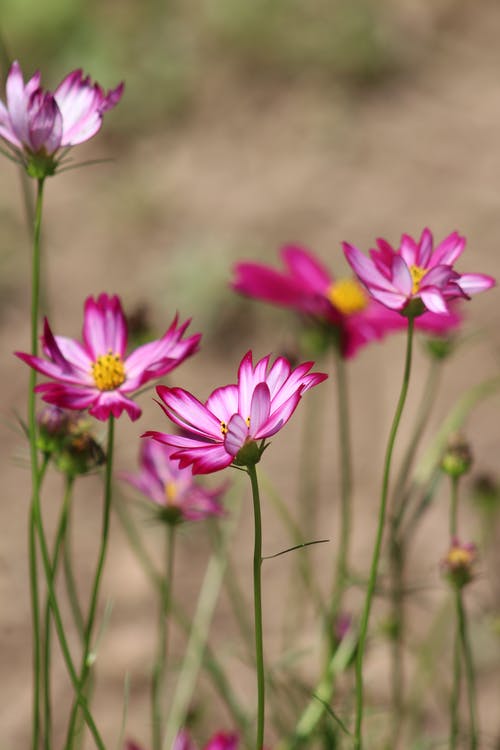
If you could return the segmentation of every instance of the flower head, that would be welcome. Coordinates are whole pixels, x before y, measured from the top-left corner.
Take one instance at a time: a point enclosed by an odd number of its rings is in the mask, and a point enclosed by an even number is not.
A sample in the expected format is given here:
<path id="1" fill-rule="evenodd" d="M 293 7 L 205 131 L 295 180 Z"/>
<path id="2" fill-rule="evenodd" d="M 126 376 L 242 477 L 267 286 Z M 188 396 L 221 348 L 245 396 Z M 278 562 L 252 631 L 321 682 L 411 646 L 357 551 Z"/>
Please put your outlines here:
<path id="1" fill-rule="evenodd" d="M 400 330 L 404 323 L 399 316 L 369 295 L 363 285 L 355 277 L 335 279 L 331 274 L 311 252 L 298 247 L 284 247 L 281 253 L 286 270 L 278 271 L 258 263 L 238 263 L 235 267 L 235 278 L 232 285 L 235 290 L 249 296 L 295 310 L 309 317 L 337 333 L 341 352 L 344 357 L 351 357 L 363 346 L 375 340 L 379 340 L 390 331 Z M 440 334 L 459 323 L 457 315 L 448 315 L 444 320 L 430 314 L 421 327 Z"/>
<path id="2" fill-rule="evenodd" d="M 455 536 L 445 557 L 441 562 L 441 568 L 444 574 L 455 587 L 461 588 L 472 581 L 474 576 L 474 568 L 477 558 L 477 550 L 476 545 L 470 542 L 465 543 L 461 542 Z"/>
<path id="3" fill-rule="evenodd" d="M 210 516 L 220 516 L 224 512 L 219 500 L 227 487 L 223 486 L 213 490 L 206 489 L 195 482 L 190 468 L 179 468 L 178 463 L 170 458 L 176 449 L 151 439 L 146 439 L 141 442 L 140 457 L 140 470 L 138 474 L 122 473 L 122 478 L 137 489 L 161 508 L 161 515 L 170 523 L 176 523 L 183 520 L 190 521 L 202 520 Z"/>
<path id="4" fill-rule="evenodd" d="M 184 389 L 157 386 L 157 393 L 161 401 L 160 405 L 170 419 L 182 429 L 184 434 L 174 435 L 149 430 L 144 435 L 176 448 L 171 457 L 178 460 L 181 468 L 192 465 L 194 474 L 216 472 L 235 462 L 240 464 L 257 463 L 264 447 L 264 440 L 278 432 L 290 418 L 305 391 L 326 379 L 326 374 L 309 372 L 313 363 L 307 362 L 292 370 L 288 361 L 282 357 L 278 358 L 268 370 L 270 356 L 260 360 L 254 367 L 252 361 L 252 353 L 248 352 L 241 362 L 238 374 L 238 383 L 215 389 L 204 405 Z"/>
<path id="5" fill-rule="evenodd" d="M 239 742 L 238 736 L 234 733 L 218 732 L 208 741 L 203 750 L 237 750 Z M 197 746 L 193 741 L 187 731 L 183 728 L 177 735 L 171 750 L 197 750 Z"/>
<path id="6" fill-rule="evenodd" d="M 141 410 L 128 396 L 148 382 L 169 372 L 197 350 L 200 334 L 182 339 L 189 321 L 179 326 L 177 316 L 162 338 L 140 346 L 127 357 L 125 353 L 127 345 L 127 327 L 119 296 L 109 296 L 103 293 L 96 299 L 90 297 L 85 301 L 83 332 L 83 343 L 61 336 L 54 336 L 46 319 L 41 340 L 46 360 L 26 353 L 16 352 L 17 356 L 29 365 L 54 381 L 38 385 L 35 390 L 41 393 L 44 401 L 65 408 L 81 410 L 88 409 L 90 414 L 100 420 L 107 420 L 111 414 L 118 418 L 125 409 L 133 421 L 140 416 Z"/>
<path id="7" fill-rule="evenodd" d="M 46 91 L 41 87 L 41 75 L 37 71 L 29 81 L 25 84 L 20 64 L 15 60 L 9 71 L 6 84 L 6 105 L 0 101 L 0 136 L 5 140 L 32 175 L 36 177 L 43 177 L 54 173 L 57 167 L 59 150 L 79 144 L 89 139 L 98 132 L 105 112 L 115 106 L 122 96 L 124 84 L 120 84 L 115 88 L 105 93 L 99 85 L 83 75 L 82 70 L 75 70 L 62 81 L 54 92 Z"/>
<path id="8" fill-rule="evenodd" d="M 344 242 L 344 252 L 349 263 L 372 297 L 390 309 L 406 313 L 411 303 L 410 312 L 419 314 L 428 311 L 441 315 L 449 314 L 448 301 L 455 299 L 469 299 L 470 295 L 489 289 L 496 283 L 492 277 L 481 274 L 460 274 L 452 267 L 465 248 L 465 239 L 455 232 L 449 235 L 435 248 L 430 230 L 425 228 L 418 243 L 407 235 L 403 235 L 400 246 L 396 251 L 386 240 L 377 239 L 378 248 L 370 250 L 370 259 L 354 246 Z"/>

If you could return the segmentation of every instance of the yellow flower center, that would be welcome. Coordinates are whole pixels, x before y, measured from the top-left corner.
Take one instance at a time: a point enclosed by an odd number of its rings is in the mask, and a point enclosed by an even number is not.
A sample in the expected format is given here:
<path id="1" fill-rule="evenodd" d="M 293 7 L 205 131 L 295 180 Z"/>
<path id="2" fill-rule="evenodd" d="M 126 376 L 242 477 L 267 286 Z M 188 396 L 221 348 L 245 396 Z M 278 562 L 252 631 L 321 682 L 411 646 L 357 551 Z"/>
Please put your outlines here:
<path id="1" fill-rule="evenodd" d="M 423 278 L 427 273 L 427 270 L 415 265 L 411 265 L 409 268 L 413 284 L 412 287 L 412 294 L 417 294 L 419 291 L 420 283 Z"/>
<path id="2" fill-rule="evenodd" d="M 464 567 L 469 566 L 473 561 L 473 555 L 470 550 L 459 547 L 452 547 L 449 551 L 447 555 L 446 560 L 451 568 Z"/>
<path id="3" fill-rule="evenodd" d="M 164 488 L 165 495 L 166 501 L 167 506 L 175 506 L 178 494 L 177 485 L 173 482 L 166 482 Z"/>
<path id="4" fill-rule="evenodd" d="M 226 423 L 222 421 L 221 421 L 220 425 L 221 433 L 224 435 L 226 435 L 228 431 L 228 428 Z"/>
<path id="5" fill-rule="evenodd" d="M 326 293 L 326 297 L 339 312 L 345 315 L 349 315 L 361 311 L 366 308 L 368 301 L 366 293 L 360 283 L 356 279 L 351 278 L 347 279 L 341 279 L 331 284 Z"/>
<path id="6" fill-rule="evenodd" d="M 121 356 L 114 353 L 110 350 L 107 354 L 98 356 L 96 360 L 92 365 L 92 374 L 95 384 L 99 390 L 104 391 L 114 390 L 120 386 L 126 379 L 125 371 L 123 361 Z"/>

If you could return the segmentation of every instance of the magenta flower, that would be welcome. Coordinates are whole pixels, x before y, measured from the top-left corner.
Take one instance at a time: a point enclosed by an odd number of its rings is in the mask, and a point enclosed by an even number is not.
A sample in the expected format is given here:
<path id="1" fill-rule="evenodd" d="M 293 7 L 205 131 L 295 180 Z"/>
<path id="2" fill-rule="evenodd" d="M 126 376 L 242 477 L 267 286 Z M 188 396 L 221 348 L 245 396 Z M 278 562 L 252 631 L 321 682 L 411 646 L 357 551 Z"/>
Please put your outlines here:
<path id="1" fill-rule="evenodd" d="M 146 439 L 141 442 L 140 457 L 140 470 L 138 474 L 124 473 L 122 478 L 159 506 L 169 522 L 175 523 L 181 520 L 191 521 L 202 520 L 210 516 L 221 516 L 224 512 L 219 499 L 226 489 L 226 485 L 209 491 L 195 482 L 190 468 L 179 468 L 178 463 L 173 461 L 171 457 L 176 449 L 151 439 Z"/>
<path id="2" fill-rule="evenodd" d="M 177 449 L 172 455 L 172 459 L 178 459 L 180 467 L 192 466 L 194 474 L 211 473 L 222 469 L 233 463 L 257 463 L 263 450 L 265 439 L 277 433 L 291 417 L 304 392 L 327 378 L 325 373 L 308 373 L 314 363 L 307 362 L 292 370 L 288 361 L 280 356 L 268 371 L 269 356 L 260 360 L 254 367 L 252 363 L 252 353 L 248 352 L 244 357 L 239 368 L 237 385 L 229 385 L 215 390 L 204 404 L 183 389 L 158 386 L 156 391 L 162 402 L 161 406 L 169 418 L 183 430 L 184 434 L 178 435 L 149 431 L 143 434 Z"/>
<path id="3" fill-rule="evenodd" d="M 433 245 L 433 237 L 430 230 L 425 228 L 418 243 L 406 234 L 402 236 L 400 247 L 396 250 L 386 241 L 382 239 L 377 240 L 378 249 L 371 250 L 369 259 L 354 246 L 344 242 L 344 251 L 348 262 L 374 299 L 391 309 L 403 312 L 413 300 L 420 300 L 421 311 L 427 310 L 440 315 L 449 313 L 448 301 L 461 298 L 468 299 L 472 295 L 490 288 L 496 283 L 492 277 L 482 274 L 459 274 L 452 266 L 464 250 L 466 240 L 455 232 L 446 237 L 434 250 Z"/>
<path id="4" fill-rule="evenodd" d="M 57 152 L 90 139 L 100 128 L 104 113 L 115 106 L 122 96 L 124 84 L 119 84 L 116 88 L 105 93 L 97 83 L 93 84 L 88 76 L 84 78 L 81 70 L 75 70 L 64 79 L 53 93 L 42 88 L 40 72 L 36 72 L 25 85 L 20 64 L 15 60 L 9 71 L 6 84 L 6 105 L 0 101 L 0 134 L 27 168 L 32 167 L 33 176 L 43 176 L 54 173 L 57 166 Z M 35 174 L 37 167 L 42 171 Z"/>
<path id="5" fill-rule="evenodd" d="M 351 357 L 363 346 L 375 340 L 379 340 L 388 332 L 402 329 L 404 323 L 399 316 L 369 296 L 364 287 L 354 278 L 335 279 L 312 253 L 299 247 L 284 247 L 281 252 L 285 270 L 277 271 L 262 264 L 243 262 L 235 265 L 235 279 L 232 284 L 235 290 L 249 296 L 295 310 L 333 328 L 338 332 L 341 350 L 343 357 Z M 439 317 L 428 314 L 418 326 L 434 333 L 443 333 L 458 324 L 459 318 L 454 314 Z"/>
<path id="6" fill-rule="evenodd" d="M 205 746 L 203 750 L 237 750 L 239 742 L 237 734 L 231 733 L 219 732 L 212 737 Z M 171 750 L 197 750 L 197 747 L 186 730 L 183 729 L 178 733 Z"/>
<path id="7" fill-rule="evenodd" d="M 182 339 L 190 320 L 177 328 L 177 316 L 162 338 L 140 346 L 126 358 L 125 354 L 127 343 L 127 326 L 119 297 L 102 294 L 95 301 L 91 296 L 85 301 L 83 332 L 83 343 L 61 336 L 54 336 L 46 319 L 44 325 L 44 333 L 41 339 L 46 360 L 20 351 L 15 354 L 32 367 L 55 381 L 38 385 L 35 390 L 42 393 L 43 400 L 62 408 L 77 409 L 89 409 L 90 414 L 100 420 L 107 420 L 111 414 L 118 418 L 125 409 L 132 420 L 137 420 L 142 411 L 128 396 L 150 381 L 168 373 L 197 350 L 201 334 Z"/>

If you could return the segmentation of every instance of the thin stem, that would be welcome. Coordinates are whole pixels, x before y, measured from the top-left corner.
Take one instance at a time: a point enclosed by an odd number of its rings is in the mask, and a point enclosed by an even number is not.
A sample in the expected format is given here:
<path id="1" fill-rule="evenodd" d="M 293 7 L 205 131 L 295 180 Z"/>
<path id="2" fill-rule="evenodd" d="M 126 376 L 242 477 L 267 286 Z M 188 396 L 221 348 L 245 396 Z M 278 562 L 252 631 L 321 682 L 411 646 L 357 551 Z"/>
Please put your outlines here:
<path id="1" fill-rule="evenodd" d="M 255 465 L 248 465 L 247 470 L 251 482 L 254 513 L 254 545 L 253 568 L 254 598 L 254 617 L 255 637 L 258 699 L 257 718 L 256 750 L 262 750 L 264 741 L 265 694 L 262 612 L 261 589 L 262 543 L 262 534 L 260 500 L 257 476 Z"/>
<path id="2" fill-rule="evenodd" d="M 348 386 L 346 363 L 338 346 L 334 346 L 336 369 L 336 385 L 338 422 L 340 501 L 340 528 L 338 553 L 332 593 L 329 623 L 327 623 L 328 631 L 331 635 L 329 639 L 330 645 L 329 658 L 335 645 L 333 635 L 333 623 L 339 612 L 343 593 L 348 575 L 348 560 L 351 525 L 351 506 L 352 484 L 351 451 Z"/>
<path id="3" fill-rule="evenodd" d="M 93 660 L 91 652 L 91 643 L 97 609 L 98 597 L 108 544 L 112 490 L 113 451 L 114 443 L 114 417 L 110 415 L 108 423 L 107 455 L 105 478 L 105 485 L 103 509 L 103 516 L 100 547 L 97 565 L 92 590 L 89 611 L 85 628 L 83 650 L 80 671 L 79 685 L 80 693 L 84 695 Z M 78 703 L 76 699 L 73 703 L 65 745 L 66 750 L 70 750 L 73 744 L 76 720 L 78 712 Z"/>
<path id="4" fill-rule="evenodd" d="M 452 689 L 450 697 L 450 750 L 456 750 L 459 734 L 459 706 L 461 679 L 461 647 L 458 622 L 457 623 L 457 631 L 455 634 L 453 650 L 453 678 Z M 460 597 L 460 592 L 456 591 L 456 596 Z M 457 616 L 458 614 L 458 605 L 457 607 Z"/>
<path id="5" fill-rule="evenodd" d="M 50 605 L 63 657 L 74 689 L 76 694 L 76 702 L 81 708 L 86 722 L 91 732 L 97 747 L 100 750 L 106 750 L 97 728 L 88 708 L 87 702 L 85 697 L 82 693 L 79 682 L 66 639 L 61 616 L 51 579 L 52 573 L 51 564 L 40 511 L 40 504 L 35 502 L 34 509 L 34 516 L 35 530 L 39 540 L 42 559 L 47 586 Z"/>
<path id="6" fill-rule="evenodd" d="M 40 689 L 41 665 L 40 612 L 39 605 L 35 531 L 35 517 L 39 510 L 40 476 L 38 466 L 37 433 L 36 420 L 36 400 L 35 391 L 37 372 L 31 367 L 29 381 L 28 410 L 28 425 L 31 466 L 32 498 L 29 522 L 30 589 L 32 613 L 33 634 L 32 638 L 33 650 L 33 707 L 32 730 L 32 750 L 38 750 L 40 736 Z M 40 241 L 42 217 L 44 180 L 40 179 L 37 183 L 37 195 L 33 229 L 32 271 L 31 282 L 31 354 L 36 356 L 38 352 L 38 327 L 39 305 L 40 275 Z"/>
<path id="7" fill-rule="evenodd" d="M 165 700 L 165 681 L 167 664 L 168 634 L 169 617 L 171 606 L 174 560 L 175 525 L 169 524 L 167 528 L 167 535 L 165 539 L 165 571 L 161 582 L 158 621 L 157 653 L 152 675 L 152 744 L 153 750 L 161 750 L 162 745 L 163 723 Z"/>
<path id="8" fill-rule="evenodd" d="M 468 631 L 467 619 L 465 609 L 463 604 L 462 591 L 457 589 L 456 598 L 456 602 L 458 629 L 465 669 L 465 677 L 466 683 L 469 714 L 469 750 L 477 750 L 478 744 L 478 729 L 476 699 L 475 674 L 470 641 Z"/>
<path id="9" fill-rule="evenodd" d="M 362 728 L 364 704 L 363 687 L 363 659 L 372 601 L 375 588 L 383 534 L 384 529 L 392 455 L 396 437 L 404 406 L 408 390 L 411 367 L 414 321 L 412 317 L 408 318 L 407 345 L 402 386 L 389 436 L 384 465 L 378 524 L 370 571 L 364 607 L 360 624 L 360 629 L 358 649 L 356 661 L 356 702 L 355 735 L 354 746 L 356 750 L 362 750 Z"/>
<path id="10" fill-rule="evenodd" d="M 67 512 L 67 530 L 63 540 L 63 566 L 65 582 L 68 599 L 74 622 L 82 643 L 84 638 L 84 622 L 81 607 L 78 598 L 76 583 L 73 572 L 71 548 L 71 504 Z"/>
<path id="11" fill-rule="evenodd" d="M 450 534 L 451 538 L 455 538 L 457 534 L 458 522 L 458 487 L 459 477 L 451 476 L 451 492 L 450 515 Z"/>
<path id="12" fill-rule="evenodd" d="M 392 614 L 391 666 L 391 748 L 397 748 L 402 723 L 404 703 L 403 701 L 405 685 L 403 663 L 403 635 L 405 626 L 404 613 L 404 576 L 405 554 L 404 540 L 398 538 L 398 534 L 391 523 L 391 534 L 389 554 L 390 561 L 391 589 L 390 593 Z"/>
<path id="13" fill-rule="evenodd" d="M 45 750 L 50 750 L 51 746 L 52 724 L 51 695 L 50 668 L 51 658 L 50 659 L 51 647 L 51 614 L 49 598 L 47 597 L 44 620 L 45 624 L 44 633 L 45 638 L 44 649 L 44 746 Z M 52 558 L 51 579 L 51 586 L 54 587 L 57 573 L 61 545 L 64 544 L 64 538 L 66 533 L 69 507 L 73 485 L 74 477 L 68 476 L 66 479 L 64 496 L 56 536 Z"/>

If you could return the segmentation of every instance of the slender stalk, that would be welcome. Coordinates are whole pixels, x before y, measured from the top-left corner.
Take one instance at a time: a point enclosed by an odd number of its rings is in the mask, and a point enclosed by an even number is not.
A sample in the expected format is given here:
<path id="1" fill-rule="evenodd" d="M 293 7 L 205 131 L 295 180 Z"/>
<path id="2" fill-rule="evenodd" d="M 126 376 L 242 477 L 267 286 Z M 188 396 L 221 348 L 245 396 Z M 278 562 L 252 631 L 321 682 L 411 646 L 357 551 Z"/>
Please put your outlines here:
<path id="1" fill-rule="evenodd" d="M 455 634 L 453 650 L 453 678 L 452 689 L 450 697 L 450 750 L 456 750 L 459 736 L 459 706 L 461 679 L 461 646 L 457 622 L 457 631 Z M 456 591 L 456 596 L 460 597 L 460 592 Z"/>
<path id="2" fill-rule="evenodd" d="M 37 375 L 35 370 L 31 367 L 29 381 L 28 410 L 28 425 L 31 467 L 32 498 L 29 521 L 30 590 L 32 614 L 33 674 L 33 687 L 32 750 L 37 750 L 40 738 L 40 695 L 41 661 L 40 616 L 38 588 L 38 580 L 36 550 L 35 516 L 39 510 L 40 477 L 38 465 L 35 388 Z M 33 230 L 32 268 L 31 281 L 31 354 L 36 356 L 38 352 L 38 329 L 40 282 L 40 242 L 42 218 L 44 180 L 40 178 L 37 182 L 37 194 Z"/>
<path id="3" fill-rule="evenodd" d="M 45 608 L 44 623 L 44 635 L 45 639 L 44 644 L 44 746 L 45 750 L 50 750 L 52 743 L 52 718 L 50 668 L 51 662 L 51 614 L 49 598 L 47 597 Z M 74 477 L 68 476 L 66 479 L 64 496 L 54 546 L 52 557 L 51 578 L 51 587 L 55 586 L 57 572 L 61 547 L 64 543 L 64 538 L 67 528 L 68 510 L 70 502 L 73 485 Z"/>
<path id="4" fill-rule="evenodd" d="M 330 627 L 339 611 L 343 592 L 348 574 L 348 561 L 351 526 L 351 506 L 352 484 L 351 451 L 348 386 L 346 363 L 337 345 L 334 347 L 336 370 L 336 385 L 338 420 L 340 497 L 341 509 L 339 543 L 337 561 L 332 594 L 332 602 L 330 616 Z"/>
<path id="5" fill-rule="evenodd" d="M 468 631 L 467 619 L 462 596 L 462 591 L 457 589 L 456 596 L 456 605 L 458 630 L 464 663 L 469 715 L 469 750 L 477 750 L 478 744 L 478 728 L 476 698 L 475 673 L 472 655 L 472 651 Z"/>
<path id="6" fill-rule="evenodd" d="M 389 436 L 384 465 L 378 524 L 364 607 L 361 619 L 358 649 L 356 661 L 356 702 L 355 735 L 354 744 L 355 750 L 361 750 L 363 745 L 362 734 L 362 727 L 364 706 L 363 685 L 363 663 L 365 646 L 372 601 L 376 583 L 386 512 L 391 464 L 394 445 L 408 390 L 411 369 L 414 320 L 410 317 L 408 322 L 406 354 L 402 386 Z"/>
<path id="7" fill-rule="evenodd" d="M 162 744 L 163 722 L 165 703 L 165 684 L 167 664 L 168 636 L 169 614 L 170 616 L 173 579 L 175 526 L 170 523 L 167 527 L 167 536 L 165 540 L 165 571 L 162 581 L 160 593 L 157 646 L 157 653 L 152 675 L 152 744 L 153 750 L 161 750 Z"/>
<path id="8" fill-rule="evenodd" d="M 86 722 L 91 732 L 98 750 L 107 750 L 101 738 L 87 704 L 86 698 L 82 693 L 65 634 L 64 627 L 51 579 L 52 575 L 52 569 L 40 511 L 40 503 L 34 503 L 34 515 L 35 531 L 39 541 L 41 554 L 48 591 L 50 606 L 63 657 L 76 695 L 76 702 L 81 708 Z"/>
<path id="9" fill-rule="evenodd" d="M 256 750 L 262 750 L 264 742 L 265 694 L 263 643 L 261 588 L 262 544 L 262 532 L 259 489 L 255 465 L 248 465 L 247 470 L 251 482 L 254 513 L 254 544 L 253 567 L 254 601 L 254 617 L 255 637 L 258 699 L 257 716 Z"/>
<path id="10" fill-rule="evenodd" d="M 391 581 L 391 588 L 390 592 L 392 613 L 391 668 L 391 748 L 397 748 L 402 724 L 404 703 L 404 689 L 405 685 L 403 663 L 403 635 L 405 627 L 404 613 L 404 578 L 405 550 L 404 543 L 393 528 L 391 523 L 391 536 L 389 544 L 389 558 Z"/>
<path id="11" fill-rule="evenodd" d="M 107 457 L 106 466 L 101 541 L 97 565 L 91 595 L 90 605 L 85 628 L 82 658 L 79 681 L 79 692 L 84 696 L 91 667 L 93 663 L 93 656 L 91 652 L 91 643 L 97 609 L 98 597 L 108 544 L 112 493 L 113 447 L 114 449 L 114 418 L 111 414 L 108 422 Z M 75 727 L 78 711 L 78 701 L 74 699 L 67 734 L 65 746 L 66 750 L 71 750 L 75 733 Z"/>
<path id="12" fill-rule="evenodd" d="M 82 643 L 84 638 L 84 622 L 81 607 L 78 598 L 76 582 L 74 578 L 72 562 L 71 546 L 71 504 L 67 512 L 67 530 L 63 540 L 63 566 L 66 590 L 74 622 Z"/>
<path id="13" fill-rule="evenodd" d="M 451 481 L 451 492 L 450 515 L 450 535 L 452 539 L 457 536 L 458 518 L 458 487 L 459 477 L 454 476 L 450 477 Z"/>

